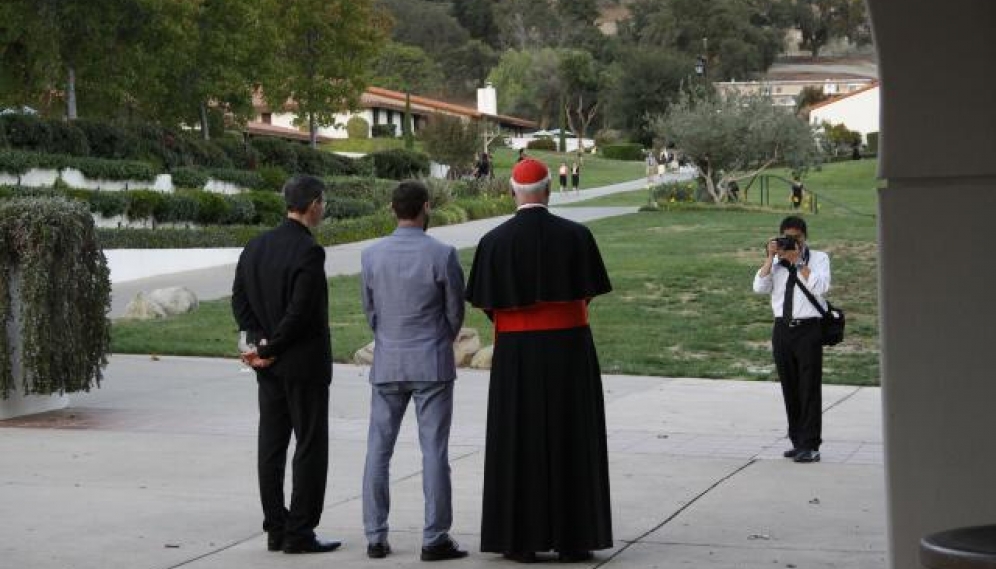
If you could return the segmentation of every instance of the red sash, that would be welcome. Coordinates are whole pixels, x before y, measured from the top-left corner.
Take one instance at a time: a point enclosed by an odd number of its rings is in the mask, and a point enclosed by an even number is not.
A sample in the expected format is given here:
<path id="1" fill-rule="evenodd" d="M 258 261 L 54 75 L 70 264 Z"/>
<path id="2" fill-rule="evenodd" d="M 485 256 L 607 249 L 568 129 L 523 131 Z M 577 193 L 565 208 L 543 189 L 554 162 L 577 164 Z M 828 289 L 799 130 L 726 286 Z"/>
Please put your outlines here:
<path id="1" fill-rule="evenodd" d="M 555 330 L 574 328 L 588 325 L 587 301 L 582 300 L 563 302 L 542 302 L 523 308 L 506 309 L 494 311 L 495 333 L 530 331 Z"/>

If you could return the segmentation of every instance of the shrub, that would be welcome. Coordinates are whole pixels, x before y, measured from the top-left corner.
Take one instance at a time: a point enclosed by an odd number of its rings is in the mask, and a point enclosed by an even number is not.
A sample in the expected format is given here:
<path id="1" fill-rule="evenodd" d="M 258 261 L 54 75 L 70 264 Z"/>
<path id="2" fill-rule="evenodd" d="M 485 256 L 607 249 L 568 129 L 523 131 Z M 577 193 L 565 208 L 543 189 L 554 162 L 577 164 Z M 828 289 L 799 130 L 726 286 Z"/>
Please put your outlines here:
<path id="1" fill-rule="evenodd" d="M 260 168 L 258 172 L 261 179 L 262 189 L 278 192 L 280 192 L 284 184 L 288 178 L 287 172 L 278 166 L 268 166 Z"/>
<path id="2" fill-rule="evenodd" d="M 439 226 L 465 222 L 468 221 L 468 216 L 466 211 L 454 204 L 447 205 L 433 209 L 430 218 L 430 222 L 431 226 Z"/>
<path id="3" fill-rule="evenodd" d="M 392 138 L 396 137 L 397 129 L 395 124 L 377 124 L 372 126 L 371 133 L 373 138 Z"/>
<path id="4" fill-rule="evenodd" d="M 867 143 L 868 153 L 876 155 L 878 154 L 879 144 L 879 132 L 871 132 L 866 135 Z"/>
<path id="5" fill-rule="evenodd" d="M 138 157 L 137 152 L 142 146 L 138 137 L 127 130 L 106 122 L 78 119 L 73 124 L 84 133 L 90 149 L 90 156 L 106 159 L 124 159 Z"/>
<path id="6" fill-rule="evenodd" d="M 557 151 L 557 143 L 554 139 L 546 137 L 531 139 L 527 144 L 528 149 L 536 150 Z"/>
<path id="7" fill-rule="evenodd" d="M 3 121 L 0 121 L 0 149 L 4 149 L 9 147 L 9 143 L 7 139 L 4 125 Z"/>
<path id="8" fill-rule="evenodd" d="M 111 160 L 95 158 L 69 158 L 64 161 L 64 167 L 70 167 L 78 169 L 87 177 L 92 179 L 115 180 L 121 181 L 126 180 L 134 180 L 151 181 L 155 179 L 157 174 L 155 170 L 146 162 L 120 160 Z"/>
<path id="9" fill-rule="evenodd" d="M 359 174 L 359 169 L 354 159 L 346 156 L 329 152 L 323 152 L 324 156 L 323 159 L 326 164 L 326 169 L 323 175 L 330 176 L 354 176 Z"/>
<path id="10" fill-rule="evenodd" d="M 110 275 L 96 235 L 92 218 L 84 205 L 70 200 L 33 198 L 8 200 L 0 203 L 0 286 L 0 346 L 0 399 L 6 399 L 12 391 L 23 389 L 24 394 L 46 394 L 85 391 L 100 383 L 110 343 L 110 323 L 106 316 L 110 303 Z M 19 309 L 10 301 L 11 276 L 19 274 Z M 11 331 L 19 337 L 18 356 L 13 356 L 15 346 Z"/>
<path id="11" fill-rule="evenodd" d="M 370 137 L 370 126 L 367 120 L 360 116 L 352 116 L 346 123 L 347 136 L 351 139 L 366 139 Z"/>
<path id="12" fill-rule="evenodd" d="M 90 151 L 89 144 L 83 131 L 72 123 L 58 120 L 48 121 L 50 132 L 50 141 L 47 152 L 58 154 L 63 154 L 84 157 L 89 155 Z"/>
<path id="13" fill-rule="evenodd" d="M 332 173 L 327 171 L 332 169 L 331 160 L 326 161 L 325 156 L 331 156 L 329 153 L 306 146 L 301 145 L 295 147 L 297 158 L 298 169 L 295 173 L 302 173 L 317 176 L 322 176 Z"/>
<path id="14" fill-rule="evenodd" d="M 227 211 L 222 215 L 221 220 L 222 224 L 243 225 L 250 225 L 255 223 L 256 216 L 254 203 L 249 197 L 242 195 L 231 195 L 224 198 L 227 203 Z"/>
<path id="15" fill-rule="evenodd" d="M 263 179 L 258 172 L 235 169 L 212 169 L 205 171 L 210 178 L 234 184 L 242 188 L 253 189 L 260 189 L 265 187 Z"/>
<path id="16" fill-rule="evenodd" d="M 246 143 L 241 137 L 231 136 L 225 136 L 218 139 L 216 143 L 221 150 L 228 156 L 235 168 L 246 170 L 256 170 L 260 161 L 260 154 L 254 147 Z"/>
<path id="17" fill-rule="evenodd" d="M 641 144 L 637 143 L 621 143 L 617 144 L 611 144 L 600 148 L 601 155 L 608 159 L 638 161 L 643 159 L 643 148 Z"/>
<path id="18" fill-rule="evenodd" d="M 353 198 L 368 201 L 378 208 L 390 203 L 391 193 L 398 182 L 391 180 L 376 179 L 357 177 L 338 177 L 324 179 L 328 190 L 325 197 L 340 198 Z"/>
<path id="19" fill-rule="evenodd" d="M 697 196 L 699 192 L 698 184 L 694 181 L 682 181 L 678 182 L 673 182 L 656 186 L 651 189 L 651 193 L 653 201 L 658 204 L 665 205 L 668 203 L 685 202 L 693 202 L 697 200 Z"/>
<path id="20" fill-rule="evenodd" d="M 361 217 L 375 213 L 377 207 L 369 201 L 360 199 L 344 197 L 325 197 L 325 204 L 324 217 L 334 219 L 344 219 Z"/>
<path id="21" fill-rule="evenodd" d="M 49 124 L 33 115 L 21 114 L 0 115 L 0 124 L 5 132 L 8 143 L 13 149 L 30 150 L 41 152 L 47 152 L 51 142 L 51 133 Z"/>
<path id="22" fill-rule="evenodd" d="M 491 198 L 487 197 L 479 198 L 459 198 L 453 201 L 454 205 L 464 210 L 468 220 L 484 219 L 514 212 L 516 207 L 514 201 L 509 195 L 498 198 Z"/>
<path id="23" fill-rule="evenodd" d="M 198 207 L 195 221 L 201 224 L 210 225 L 223 223 L 230 207 L 228 203 L 221 195 L 210 192 L 202 191 L 194 191 L 189 194 L 197 201 Z"/>
<path id="24" fill-rule="evenodd" d="M 73 197 L 77 199 L 84 199 L 89 203 L 90 211 L 101 215 L 106 218 L 110 218 L 119 215 L 123 215 L 127 209 L 128 199 L 127 192 L 105 191 L 74 190 Z"/>
<path id="25" fill-rule="evenodd" d="M 295 144 L 273 138 L 256 138 L 252 140 L 252 146 L 259 153 L 261 164 L 268 166 L 276 166 L 281 168 L 286 173 L 294 173 L 298 172 L 297 154 Z"/>
<path id="26" fill-rule="evenodd" d="M 280 223 L 286 215 L 286 208 L 284 200 L 280 196 L 270 192 L 255 191 L 242 194 L 253 202 L 255 216 L 251 223 L 256 224 L 260 224 L 268 226 L 274 226 Z"/>
<path id="27" fill-rule="evenodd" d="M 397 180 L 427 176 L 430 170 L 429 158 L 424 154 L 404 149 L 390 149 L 369 154 L 360 160 L 372 161 L 376 177 L 393 179 Z"/>
<path id="28" fill-rule="evenodd" d="M 174 187 L 191 188 L 203 188 L 208 180 L 208 174 L 196 168 L 188 167 L 174 168 L 170 173 Z"/>
<path id="29" fill-rule="evenodd" d="M 199 202 L 194 195 L 198 190 L 182 190 L 174 193 L 166 195 L 159 208 L 153 212 L 154 218 L 160 222 L 171 222 L 176 223 L 191 222 L 197 219 L 199 208 Z"/>
<path id="30" fill-rule="evenodd" d="M 622 139 L 622 134 L 619 130 L 605 128 L 600 130 L 595 134 L 594 139 L 597 148 L 602 148 L 605 146 L 616 144 Z"/>
<path id="31" fill-rule="evenodd" d="M 134 190 L 127 193 L 127 202 L 125 214 L 128 219 L 134 221 L 153 219 L 155 212 L 162 210 L 165 199 L 163 193 L 147 190 Z"/>

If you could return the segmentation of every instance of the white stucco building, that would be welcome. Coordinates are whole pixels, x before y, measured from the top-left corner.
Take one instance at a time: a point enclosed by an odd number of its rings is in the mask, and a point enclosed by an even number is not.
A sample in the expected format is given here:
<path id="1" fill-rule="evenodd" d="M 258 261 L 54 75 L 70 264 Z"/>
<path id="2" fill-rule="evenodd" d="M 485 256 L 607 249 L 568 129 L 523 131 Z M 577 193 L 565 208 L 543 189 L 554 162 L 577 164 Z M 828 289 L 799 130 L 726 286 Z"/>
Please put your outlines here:
<path id="1" fill-rule="evenodd" d="M 879 86 L 876 82 L 864 88 L 838 97 L 826 100 L 809 107 L 808 111 L 810 124 L 821 125 L 826 122 L 834 125 L 843 124 L 850 130 L 858 132 L 862 135 L 863 141 L 867 143 L 867 134 L 879 131 L 880 99 Z"/>

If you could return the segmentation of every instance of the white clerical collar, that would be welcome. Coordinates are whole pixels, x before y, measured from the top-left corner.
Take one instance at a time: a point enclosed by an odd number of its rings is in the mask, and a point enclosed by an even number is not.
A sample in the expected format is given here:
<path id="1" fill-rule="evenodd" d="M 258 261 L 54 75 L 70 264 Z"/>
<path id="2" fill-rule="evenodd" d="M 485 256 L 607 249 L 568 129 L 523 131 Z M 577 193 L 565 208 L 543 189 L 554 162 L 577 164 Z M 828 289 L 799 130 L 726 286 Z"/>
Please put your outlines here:
<path id="1" fill-rule="evenodd" d="M 542 208 L 546 209 L 549 207 L 545 204 L 541 203 L 527 203 L 521 205 L 517 207 L 517 211 L 527 209 L 538 208 Z"/>

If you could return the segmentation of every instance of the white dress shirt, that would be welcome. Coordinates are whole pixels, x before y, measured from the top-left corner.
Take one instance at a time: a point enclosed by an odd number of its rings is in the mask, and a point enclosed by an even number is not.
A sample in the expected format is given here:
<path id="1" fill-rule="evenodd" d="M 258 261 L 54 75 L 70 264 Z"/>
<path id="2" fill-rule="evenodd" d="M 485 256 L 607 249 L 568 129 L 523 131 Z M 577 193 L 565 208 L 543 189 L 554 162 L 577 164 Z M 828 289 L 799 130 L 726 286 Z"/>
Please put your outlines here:
<path id="1" fill-rule="evenodd" d="M 756 273 L 753 284 L 753 291 L 760 294 L 770 294 L 772 311 L 775 317 L 781 317 L 784 300 L 785 290 L 789 274 L 789 270 L 781 265 L 777 256 L 775 256 L 771 271 L 767 276 L 761 276 L 761 269 Z M 814 296 L 825 310 L 826 302 L 822 297 L 830 290 L 831 278 L 829 257 L 826 253 L 814 250 L 809 250 L 809 260 L 807 265 L 811 271 L 808 278 L 803 277 L 800 270 L 797 274 L 798 278 Z M 797 285 L 793 292 L 793 319 L 820 317 L 820 314 Z"/>

